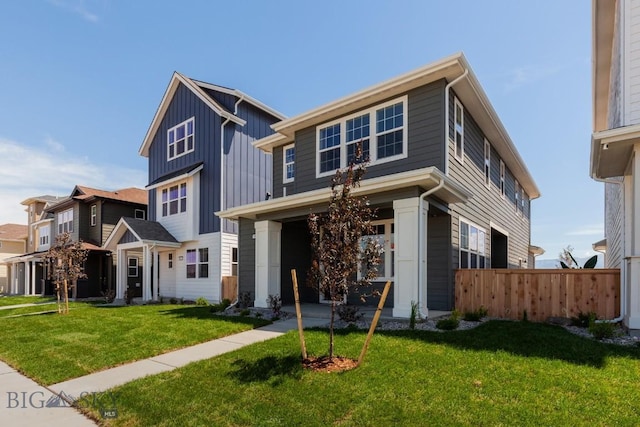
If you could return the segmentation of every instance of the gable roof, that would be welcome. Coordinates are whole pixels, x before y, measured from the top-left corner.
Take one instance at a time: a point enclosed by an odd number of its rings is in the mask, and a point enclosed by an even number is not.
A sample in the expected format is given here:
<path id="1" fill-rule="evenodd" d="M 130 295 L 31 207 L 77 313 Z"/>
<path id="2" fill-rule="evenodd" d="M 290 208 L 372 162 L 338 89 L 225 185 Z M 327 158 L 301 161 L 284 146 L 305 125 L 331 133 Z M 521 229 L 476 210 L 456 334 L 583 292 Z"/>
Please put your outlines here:
<path id="1" fill-rule="evenodd" d="M 22 242 L 27 238 L 28 234 L 28 227 L 25 225 L 9 223 L 0 225 L 0 240 L 9 241 L 17 241 Z"/>
<path id="2" fill-rule="evenodd" d="M 80 185 L 76 185 L 70 195 L 59 202 L 47 207 L 47 211 L 52 212 L 70 206 L 74 202 L 90 202 L 97 199 L 109 200 L 135 204 L 148 205 L 148 194 L 146 190 L 132 187 L 110 191 L 97 189 Z"/>
<path id="3" fill-rule="evenodd" d="M 21 204 L 26 206 L 35 202 L 41 202 L 47 204 L 53 204 L 58 202 L 65 198 L 64 196 L 40 195 L 42 196 L 37 196 L 28 198 L 22 201 Z"/>
<path id="4" fill-rule="evenodd" d="M 539 190 L 525 164 L 463 54 L 458 53 L 417 69 L 354 93 L 296 116 L 281 121 L 271 126 L 276 134 L 254 141 L 252 145 L 270 153 L 274 147 L 282 146 L 294 140 L 296 131 L 321 124 L 334 118 L 343 116 L 383 100 L 406 93 L 410 90 L 443 79 L 449 82 L 464 76 L 454 87 L 456 95 L 471 114 L 500 156 L 532 200 L 540 196 Z"/>
<path id="5" fill-rule="evenodd" d="M 125 233 L 129 231 L 134 235 L 136 239 L 142 243 L 168 247 L 180 247 L 181 245 L 170 232 L 169 232 L 158 222 L 132 218 L 130 217 L 122 217 L 118 222 L 102 247 L 111 250 L 115 250 L 120 240 Z"/>
<path id="6" fill-rule="evenodd" d="M 193 93 L 215 112 L 222 117 L 242 126 L 246 125 L 246 121 L 238 117 L 232 112 L 227 109 L 207 93 L 205 89 L 215 90 L 236 96 L 240 99 L 246 101 L 279 119 L 283 119 L 285 116 L 253 98 L 235 89 L 231 89 L 191 79 L 176 71 L 173 75 L 166 90 L 139 149 L 139 154 L 144 157 L 148 157 L 150 146 L 163 118 L 176 91 L 180 84 L 182 84 Z"/>

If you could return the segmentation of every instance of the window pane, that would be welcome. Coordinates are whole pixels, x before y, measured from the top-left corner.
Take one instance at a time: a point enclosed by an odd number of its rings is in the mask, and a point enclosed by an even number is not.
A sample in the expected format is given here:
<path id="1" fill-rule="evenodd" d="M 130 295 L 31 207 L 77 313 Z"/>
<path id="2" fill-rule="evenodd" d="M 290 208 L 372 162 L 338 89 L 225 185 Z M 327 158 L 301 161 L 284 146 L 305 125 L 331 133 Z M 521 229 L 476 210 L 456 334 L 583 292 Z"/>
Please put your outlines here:
<path id="1" fill-rule="evenodd" d="M 167 213 L 167 208 L 168 208 L 166 203 L 163 203 L 162 208 L 162 216 L 167 216 L 168 212 Z"/>
<path id="2" fill-rule="evenodd" d="M 370 144 L 368 139 L 362 141 L 362 157 L 356 163 L 360 163 L 370 157 Z M 356 152 L 357 145 L 359 141 L 347 145 L 347 160 L 348 165 L 354 159 Z"/>
<path id="3" fill-rule="evenodd" d="M 238 262 L 238 248 L 234 248 L 236 247 L 232 248 L 232 262 Z"/>
<path id="4" fill-rule="evenodd" d="M 199 273 L 198 277 L 203 278 L 207 278 L 208 276 L 208 264 L 200 264 L 199 267 Z"/>
<path id="5" fill-rule="evenodd" d="M 403 150 L 403 143 L 402 138 L 403 134 L 402 130 L 398 130 L 393 132 L 382 135 L 378 137 L 378 147 L 377 154 L 378 158 L 383 158 L 392 156 L 402 154 Z"/>
<path id="6" fill-rule="evenodd" d="M 187 202 L 186 198 L 182 198 L 181 200 L 180 198 L 180 212 L 186 212 L 186 206 Z"/>
<path id="7" fill-rule="evenodd" d="M 176 155 L 179 155 L 184 153 L 185 151 L 185 141 L 183 140 L 181 140 L 176 143 Z"/>
<path id="8" fill-rule="evenodd" d="M 208 248 L 203 248 L 199 249 L 199 262 L 203 263 L 208 262 Z"/>
<path id="9" fill-rule="evenodd" d="M 185 130 L 184 126 L 180 126 L 175 130 L 176 132 L 176 140 L 179 140 L 184 139 L 185 135 Z"/>
<path id="10" fill-rule="evenodd" d="M 460 225 L 460 245 L 461 249 L 468 249 L 469 247 L 469 233 L 468 224 L 461 222 Z"/>
<path id="11" fill-rule="evenodd" d="M 476 227 L 470 226 L 470 231 L 469 246 L 472 251 L 477 251 L 478 245 L 478 230 Z"/>
<path id="12" fill-rule="evenodd" d="M 173 131 L 169 131 L 169 143 L 171 144 L 175 142 L 175 140 L 174 131 L 172 130 Z"/>
<path id="13" fill-rule="evenodd" d="M 169 214 L 172 215 L 178 213 L 178 201 L 176 200 L 174 200 L 170 202 Z"/>
<path id="14" fill-rule="evenodd" d="M 478 258 L 477 254 L 473 253 L 471 253 L 471 268 L 478 268 L 477 259 Z"/>
<path id="15" fill-rule="evenodd" d="M 196 251 L 194 250 L 187 250 L 186 256 L 186 260 L 187 264 L 192 264 L 196 263 L 197 260 L 196 255 Z"/>
<path id="16" fill-rule="evenodd" d="M 340 123 L 320 130 L 320 149 L 322 150 L 340 145 Z"/>
<path id="17" fill-rule="evenodd" d="M 163 189 L 162 192 L 162 202 L 166 202 L 168 199 L 168 193 L 166 189 Z"/>
<path id="18" fill-rule="evenodd" d="M 193 150 L 193 136 L 189 136 L 187 139 L 187 150 L 189 151 Z"/>
<path id="19" fill-rule="evenodd" d="M 331 171 L 340 168 L 340 148 L 335 149 L 326 151 L 320 153 L 320 171 L 323 172 Z"/>
<path id="20" fill-rule="evenodd" d="M 192 135 L 193 133 L 193 126 L 194 122 L 193 121 L 189 121 L 188 123 L 187 121 L 187 133 L 188 135 Z"/>
<path id="21" fill-rule="evenodd" d="M 186 197 L 186 185 L 184 182 L 180 187 L 180 196 L 182 197 Z"/>
<path id="22" fill-rule="evenodd" d="M 189 264 L 185 267 L 187 267 L 186 272 L 186 277 L 189 278 L 196 278 L 196 265 L 194 264 Z"/>
<path id="23" fill-rule="evenodd" d="M 169 193 L 169 198 L 172 200 L 174 200 L 178 198 L 178 187 L 176 186 L 174 186 L 170 188 Z"/>
<path id="24" fill-rule="evenodd" d="M 460 254 L 460 268 L 463 269 L 469 268 L 469 262 L 468 258 L 469 254 L 467 251 L 461 251 Z"/>

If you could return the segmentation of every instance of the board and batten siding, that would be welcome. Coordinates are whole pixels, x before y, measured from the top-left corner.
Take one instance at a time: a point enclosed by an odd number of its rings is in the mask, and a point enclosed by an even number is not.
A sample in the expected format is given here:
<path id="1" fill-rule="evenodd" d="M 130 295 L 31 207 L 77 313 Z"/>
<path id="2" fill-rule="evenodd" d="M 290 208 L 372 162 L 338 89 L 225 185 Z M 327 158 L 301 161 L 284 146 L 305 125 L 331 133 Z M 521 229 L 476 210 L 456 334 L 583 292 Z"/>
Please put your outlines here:
<path id="1" fill-rule="evenodd" d="M 200 200 L 211 201 L 204 203 L 200 203 L 199 222 L 200 234 L 220 231 L 220 220 L 212 213 L 220 209 L 220 134 L 221 118 L 194 94 L 183 85 L 179 84 L 149 148 L 149 182 L 200 162 L 204 162 L 203 169 L 200 173 Z M 167 130 L 183 122 L 191 117 L 195 117 L 194 130 L 194 151 L 167 162 Z M 162 190 L 158 188 L 150 191 L 149 200 L 149 220 L 159 221 L 161 212 L 157 212 L 157 192 Z"/>
<path id="2" fill-rule="evenodd" d="M 640 124 L 640 2 L 628 0 L 624 2 L 624 10 L 622 16 L 624 20 L 624 27 L 625 33 L 623 37 L 625 47 L 624 60 L 624 94 L 623 99 L 625 100 L 624 115 L 624 125 Z"/>
<path id="3" fill-rule="evenodd" d="M 450 176 L 472 192 L 473 196 L 467 203 L 451 204 L 451 221 L 452 265 L 454 269 L 459 267 L 459 220 L 463 219 L 472 224 L 481 228 L 486 232 L 485 247 L 486 256 L 490 259 L 491 249 L 491 222 L 508 232 L 508 267 L 520 267 L 520 260 L 527 261 L 530 241 L 530 228 L 529 209 L 522 215 L 516 214 L 515 199 L 515 178 L 505 164 L 505 183 L 506 193 L 504 198 L 500 195 L 499 178 L 499 157 L 495 150 L 491 149 L 491 182 L 489 188 L 485 185 L 484 167 L 484 134 L 465 108 L 464 115 L 464 155 L 462 163 L 455 158 L 455 146 L 450 137 L 448 144 Z M 450 99 L 450 117 L 453 117 L 453 92 Z M 526 262 L 521 265 L 526 268 Z M 450 123 L 453 128 L 452 119 Z"/>
<path id="4" fill-rule="evenodd" d="M 433 166 L 443 171 L 444 161 L 443 127 L 444 123 L 444 94 L 445 80 L 440 80 L 409 91 L 405 116 L 405 122 L 408 127 L 408 154 L 406 158 L 379 164 L 369 165 L 364 179 L 368 179 Z M 295 139 L 295 181 L 284 185 L 287 189 L 287 195 L 295 194 L 330 187 L 331 176 L 316 178 L 316 154 L 317 150 L 316 135 L 317 125 L 296 132 Z M 274 160 L 273 196 L 278 198 L 283 196 L 283 147 L 278 147 L 273 150 Z M 363 111 L 402 96 L 399 95 L 352 112 Z M 375 133 L 375 117 L 371 124 L 371 134 Z M 345 116 L 337 116 L 326 121 L 327 123 Z"/>
<path id="5" fill-rule="evenodd" d="M 243 218 L 239 218 L 239 225 L 238 242 L 239 246 L 238 261 L 238 288 L 239 296 L 247 292 L 250 296 L 250 300 L 253 301 L 255 297 L 255 235 L 254 220 Z"/>

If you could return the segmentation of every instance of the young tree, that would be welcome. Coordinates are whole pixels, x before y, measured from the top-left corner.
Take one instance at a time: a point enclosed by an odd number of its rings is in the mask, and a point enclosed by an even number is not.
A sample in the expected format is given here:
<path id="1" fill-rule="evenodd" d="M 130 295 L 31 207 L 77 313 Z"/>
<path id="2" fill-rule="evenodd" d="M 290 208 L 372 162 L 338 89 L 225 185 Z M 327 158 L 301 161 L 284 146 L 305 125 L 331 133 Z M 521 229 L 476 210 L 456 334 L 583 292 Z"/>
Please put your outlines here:
<path id="1" fill-rule="evenodd" d="M 80 241 L 76 242 L 72 242 L 69 233 L 64 233 L 57 236 L 54 243 L 45 255 L 49 266 L 49 278 L 53 280 L 57 294 L 58 306 L 58 312 L 62 314 L 68 314 L 69 310 L 69 306 L 68 295 L 69 289 L 76 285 L 76 281 L 86 277 L 84 270 L 84 263 L 87 257 L 87 250 L 83 249 Z M 60 303 L 63 298 L 64 306 Z"/>
<path id="2" fill-rule="evenodd" d="M 375 234 L 371 222 L 376 216 L 375 210 L 370 207 L 366 197 L 356 197 L 351 194 L 352 189 L 360 185 L 360 181 L 366 170 L 366 162 L 362 160 L 361 148 L 359 147 L 355 158 L 344 171 L 338 170 L 332 179 L 331 186 L 331 195 L 328 212 L 321 214 L 311 214 L 307 220 L 312 240 L 313 261 L 309 277 L 310 284 L 328 299 L 331 305 L 330 326 L 329 359 L 333 359 L 334 349 L 334 322 L 336 306 L 344 301 L 350 291 L 370 285 L 372 280 L 377 276 L 377 267 L 383 249 L 376 239 L 365 237 Z M 358 266 L 362 266 L 360 278 L 358 278 Z"/>

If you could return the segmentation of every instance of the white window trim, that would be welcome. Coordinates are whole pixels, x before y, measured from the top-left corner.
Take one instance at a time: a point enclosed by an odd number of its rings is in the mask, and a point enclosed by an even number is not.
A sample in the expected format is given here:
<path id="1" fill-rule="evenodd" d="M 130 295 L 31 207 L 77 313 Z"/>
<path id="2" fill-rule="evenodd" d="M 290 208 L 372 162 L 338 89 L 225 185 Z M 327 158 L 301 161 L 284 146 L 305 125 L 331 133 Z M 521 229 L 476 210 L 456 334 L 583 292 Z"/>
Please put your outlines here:
<path id="1" fill-rule="evenodd" d="M 491 146 L 488 140 L 485 137 L 484 142 L 484 154 L 485 152 L 484 161 L 484 168 L 483 174 L 484 172 L 485 186 L 490 189 L 491 177 Z"/>
<path id="2" fill-rule="evenodd" d="M 139 261 L 137 257 L 127 257 L 127 277 L 131 277 L 129 278 L 135 277 L 139 277 L 138 269 L 139 267 Z M 136 271 L 135 275 L 130 274 L 130 269 L 136 267 Z M 131 266 L 131 261 L 135 261 L 135 266 Z"/>
<path id="3" fill-rule="evenodd" d="M 171 252 L 168 253 L 167 264 L 167 268 L 169 269 L 173 269 L 173 262 L 174 264 L 173 253 Z"/>
<path id="4" fill-rule="evenodd" d="M 457 97 L 454 96 L 453 129 L 454 130 L 453 134 L 454 156 L 456 160 L 463 164 L 464 162 L 465 145 L 464 130 L 464 118 L 465 114 L 464 107 Z M 461 119 L 461 148 L 459 156 L 457 150 L 456 132 L 457 134 L 456 125 L 456 112 L 459 105 L 462 116 Z"/>
<path id="5" fill-rule="evenodd" d="M 58 225 L 58 234 L 66 233 L 73 233 L 74 227 L 74 215 L 73 208 L 57 213 Z M 70 224 L 66 227 L 65 231 L 65 225 Z"/>
<path id="6" fill-rule="evenodd" d="M 468 267 L 464 268 L 465 269 L 486 269 L 490 268 L 489 261 L 488 262 L 486 239 L 491 234 L 488 234 L 486 229 L 460 216 L 458 224 L 458 253 L 459 257 L 458 264 L 459 269 L 464 269 L 461 266 L 462 256 L 462 251 L 464 250 L 469 253 L 469 258 Z M 483 242 L 483 251 L 481 254 L 478 248 L 475 251 L 471 249 L 471 226 L 477 229 L 479 235 L 481 231 L 484 233 L 485 239 Z M 469 248 L 465 250 L 462 248 L 462 235 L 461 231 L 463 222 L 469 226 Z M 478 267 L 474 268 L 471 267 L 470 256 L 472 253 L 484 257 L 485 263 L 485 267 L 480 267 L 480 261 L 478 257 Z M 478 246 L 480 241 L 479 236 L 478 237 Z"/>
<path id="7" fill-rule="evenodd" d="M 283 147 L 282 155 L 283 173 L 283 183 L 289 183 L 294 181 L 295 179 L 295 144 L 290 144 Z M 289 163 L 286 162 L 286 152 L 288 149 L 292 149 L 293 148 L 294 150 L 294 161 Z M 287 166 L 289 165 L 292 164 L 294 168 L 293 178 L 292 176 L 291 178 L 287 177 Z"/>
<path id="8" fill-rule="evenodd" d="M 517 215 L 521 215 L 522 214 L 521 210 L 520 199 L 521 193 L 519 181 L 515 180 L 514 203 L 515 201 L 515 211 Z"/>
<path id="9" fill-rule="evenodd" d="M 500 183 L 499 190 L 503 199 L 505 198 L 506 188 L 506 168 L 503 160 L 500 160 Z"/>
<path id="10" fill-rule="evenodd" d="M 159 217 L 161 218 L 176 217 L 174 216 L 185 214 L 189 209 L 189 185 L 187 181 L 182 181 L 173 183 L 165 187 L 160 188 L 157 194 L 159 195 L 158 199 L 159 203 Z M 178 200 L 178 211 L 172 215 L 170 212 L 170 203 L 173 199 L 170 199 L 170 190 L 173 186 L 178 188 L 178 198 L 173 200 Z M 162 198 L 163 192 L 165 189 L 167 192 L 167 212 L 164 216 L 163 209 L 163 204 L 165 203 Z M 184 183 L 185 187 L 186 194 L 183 198 L 180 194 L 181 188 Z M 181 209 L 181 199 L 186 199 L 184 212 Z"/>
<path id="11" fill-rule="evenodd" d="M 50 231 L 48 226 L 43 227 L 38 229 L 39 239 L 38 238 L 40 247 L 41 246 L 45 246 L 49 244 L 50 235 Z"/>
<path id="12" fill-rule="evenodd" d="M 381 164 L 406 158 L 408 154 L 408 96 L 404 95 L 384 103 L 376 105 L 368 109 L 359 111 L 332 121 L 324 123 L 316 127 L 316 178 L 335 175 L 336 169 L 324 172 L 320 172 L 320 130 L 336 124 L 340 124 L 340 143 L 338 147 L 340 148 L 340 169 L 347 168 L 346 159 L 347 152 L 346 141 L 346 124 L 347 120 L 364 115 L 369 114 L 370 118 L 370 132 L 369 141 L 370 153 L 369 166 Z M 396 104 L 401 102 L 403 105 L 403 150 L 401 154 L 380 159 L 377 159 L 377 134 L 375 126 L 376 120 L 375 114 L 377 110 Z"/>
<path id="13" fill-rule="evenodd" d="M 236 267 L 236 273 L 239 273 L 238 269 L 239 267 L 239 252 L 238 247 L 230 247 L 230 272 L 233 276 L 233 270 L 234 264 Z M 234 262 L 233 255 L 234 249 L 236 252 L 236 259 Z"/>
<path id="14" fill-rule="evenodd" d="M 142 209 L 135 209 L 134 214 L 134 218 L 136 219 L 140 219 L 145 220 L 146 218 L 146 214 L 144 210 Z M 139 213 L 141 213 L 141 215 L 139 218 Z"/>
<path id="15" fill-rule="evenodd" d="M 192 117 L 172 127 L 167 130 L 166 138 L 167 146 L 167 162 L 183 156 L 195 150 L 195 117 Z M 174 131 L 181 126 L 185 126 L 185 151 L 180 154 L 175 154 L 175 148 L 174 149 L 174 156 L 170 156 L 170 146 L 172 145 L 175 147 L 177 140 L 174 140 L 174 144 L 169 144 L 169 136 L 170 132 Z M 192 122 L 193 132 L 193 146 L 189 151 L 187 141 L 188 134 L 186 132 L 188 122 Z"/>
<path id="16" fill-rule="evenodd" d="M 205 262 L 201 261 L 201 257 L 200 252 L 202 250 L 207 249 L 209 258 L 211 252 L 208 247 L 199 247 L 197 248 L 190 248 L 186 250 L 185 255 L 185 266 L 195 265 L 195 277 L 188 277 L 188 270 L 189 269 L 185 268 L 185 279 L 189 280 L 196 279 L 208 279 L 211 275 L 209 268 L 206 277 L 201 277 L 200 272 L 200 266 L 205 264 L 210 267 L 210 261 L 208 260 Z M 196 258 L 195 263 L 189 263 L 188 258 L 188 251 L 195 251 Z"/>
<path id="17" fill-rule="evenodd" d="M 97 206 L 98 205 L 94 204 L 90 206 L 90 216 L 91 214 L 90 224 L 91 226 L 95 226 L 97 222 Z"/>

